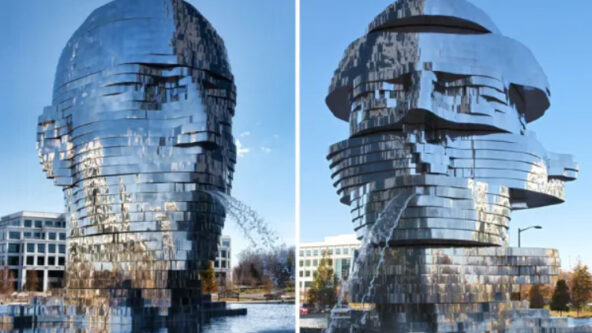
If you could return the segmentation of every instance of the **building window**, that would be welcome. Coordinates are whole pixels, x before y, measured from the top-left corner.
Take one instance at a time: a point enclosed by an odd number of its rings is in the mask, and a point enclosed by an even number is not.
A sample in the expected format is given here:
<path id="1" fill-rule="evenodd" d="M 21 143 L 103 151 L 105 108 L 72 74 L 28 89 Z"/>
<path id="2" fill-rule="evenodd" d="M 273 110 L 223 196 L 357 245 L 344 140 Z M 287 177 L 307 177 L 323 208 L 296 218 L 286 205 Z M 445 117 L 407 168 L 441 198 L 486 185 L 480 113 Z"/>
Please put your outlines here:
<path id="1" fill-rule="evenodd" d="M 319 260 L 315 259 L 313 261 L 313 267 L 318 267 L 318 261 Z"/>
<path id="2" fill-rule="evenodd" d="M 46 220 L 45 222 L 45 226 L 48 227 L 54 227 L 54 221 L 50 220 Z"/>
<path id="3" fill-rule="evenodd" d="M 306 281 L 305 284 L 305 288 L 310 288 L 311 286 L 311 282 L 310 281 Z"/>
<path id="4" fill-rule="evenodd" d="M 226 240 L 225 240 L 223 242 L 222 240 L 222 245 L 225 247 L 230 247 L 230 241 Z"/>
<path id="5" fill-rule="evenodd" d="M 59 253 L 63 254 L 66 253 L 66 246 L 62 244 L 63 245 L 59 245 Z"/>
<path id="6" fill-rule="evenodd" d="M 342 270 L 341 274 L 344 279 L 346 279 L 349 277 L 349 273 L 351 265 L 351 263 L 349 259 L 343 259 L 342 262 Z"/>
<path id="7" fill-rule="evenodd" d="M 307 270 L 306 272 L 305 270 L 305 277 L 310 277 L 311 275 L 311 271 Z"/>
<path id="8" fill-rule="evenodd" d="M 45 233 L 39 232 L 35 232 L 34 234 L 34 238 L 37 239 L 44 239 L 45 237 Z"/>
<path id="9" fill-rule="evenodd" d="M 344 248 L 343 250 L 343 254 L 346 255 L 350 254 L 349 253 L 349 249 L 348 248 Z"/>
<path id="10" fill-rule="evenodd" d="M 35 227 L 38 228 L 42 228 L 42 221 L 40 220 L 36 220 L 35 223 Z"/>
<path id="11" fill-rule="evenodd" d="M 32 220 L 25 220 L 24 222 L 24 226 L 30 228 L 32 227 Z"/>
<path id="12" fill-rule="evenodd" d="M 318 250 L 314 250 L 313 252 L 313 256 L 318 256 L 319 255 L 319 251 Z"/>
<path id="13" fill-rule="evenodd" d="M 34 256 L 27 256 L 26 259 L 26 265 L 32 266 L 35 265 L 34 262 Z"/>
<path id="14" fill-rule="evenodd" d="M 302 250 L 299 251 L 299 256 L 302 257 L 304 256 L 304 251 Z"/>
<path id="15" fill-rule="evenodd" d="M 32 233 L 30 232 L 24 232 L 23 234 L 23 238 L 26 239 L 31 239 L 32 237 Z"/>
<path id="16" fill-rule="evenodd" d="M 9 243 L 8 246 L 8 253 L 20 253 L 20 244 L 13 243 Z"/>
<path id="17" fill-rule="evenodd" d="M 299 271 L 299 277 L 303 277 L 303 271 L 301 271 L 303 270 Z"/>
<path id="18" fill-rule="evenodd" d="M 27 243 L 27 251 L 28 253 L 32 253 L 35 252 L 35 244 L 31 243 Z"/>
<path id="19" fill-rule="evenodd" d="M 333 249 L 329 249 L 328 252 L 329 255 L 333 255 Z"/>
<path id="20" fill-rule="evenodd" d="M 65 257 L 58 257 L 58 265 L 60 266 L 64 266 L 65 264 Z"/>
<path id="21" fill-rule="evenodd" d="M 226 260 L 222 260 L 221 263 L 221 268 L 226 268 Z"/>
<path id="22" fill-rule="evenodd" d="M 9 239 L 13 239 L 17 240 L 21 239 L 21 233 L 16 231 L 10 231 L 9 234 Z"/>
<path id="23" fill-rule="evenodd" d="M 48 258 L 48 265 L 51 266 L 55 266 L 55 257 L 51 256 L 49 257 Z"/>
<path id="24" fill-rule="evenodd" d="M 48 247 L 48 252 L 51 253 L 56 253 L 56 245 L 54 244 L 49 244 Z"/>
<path id="25" fill-rule="evenodd" d="M 50 232 L 49 235 L 49 240 L 56 240 L 56 233 L 54 232 Z"/>
<path id="26" fill-rule="evenodd" d="M 341 250 L 342 249 L 338 248 L 335 250 L 335 254 L 337 255 L 341 255 Z"/>
<path id="27" fill-rule="evenodd" d="M 11 226 L 20 227 L 20 220 L 15 220 L 11 221 L 9 225 Z"/>
<path id="28" fill-rule="evenodd" d="M 37 252 L 40 253 L 45 253 L 45 244 L 37 244 Z"/>
<path id="29" fill-rule="evenodd" d="M 302 267 L 303 267 L 303 260 L 300 260 L 299 262 L 299 266 Z"/>
<path id="30" fill-rule="evenodd" d="M 227 256 L 227 251 L 225 250 L 221 250 L 221 257 L 226 258 Z"/>
<path id="31" fill-rule="evenodd" d="M 45 264 L 45 258 L 44 256 L 41 256 L 37 257 L 37 265 L 42 266 L 46 265 Z"/>
<path id="32" fill-rule="evenodd" d="M 306 260 L 305 263 L 305 267 L 310 267 L 311 262 L 309 261 L 311 260 Z"/>
<path id="33" fill-rule="evenodd" d="M 62 240 L 66 240 L 66 233 L 59 233 L 59 239 Z"/>
<path id="34" fill-rule="evenodd" d="M 19 266 L 19 257 L 17 256 L 9 256 L 8 259 L 8 265 L 11 266 Z"/>
<path id="35" fill-rule="evenodd" d="M 307 250 L 306 252 L 306 256 L 311 256 L 311 250 Z"/>

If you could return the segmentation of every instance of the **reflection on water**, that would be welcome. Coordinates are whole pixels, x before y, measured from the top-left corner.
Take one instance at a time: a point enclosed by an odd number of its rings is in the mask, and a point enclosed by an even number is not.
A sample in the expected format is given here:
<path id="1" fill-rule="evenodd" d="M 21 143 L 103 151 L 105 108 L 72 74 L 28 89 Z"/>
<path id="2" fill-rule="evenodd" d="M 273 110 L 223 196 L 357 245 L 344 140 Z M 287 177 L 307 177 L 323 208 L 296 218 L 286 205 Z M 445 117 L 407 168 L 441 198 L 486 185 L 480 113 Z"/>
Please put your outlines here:
<path id="1" fill-rule="evenodd" d="M 228 307 L 233 308 L 247 308 L 247 316 L 223 317 L 212 319 L 210 323 L 204 325 L 203 333 L 289 333 L 293 333 L 295 325 L 294 304 L 229 304 Z"/>
<path id="2" fill-rule="evenodd" d="M 592 318 L 568 318 L 568 324 L 570 327 L 583 326 L 592 326 Z"/>

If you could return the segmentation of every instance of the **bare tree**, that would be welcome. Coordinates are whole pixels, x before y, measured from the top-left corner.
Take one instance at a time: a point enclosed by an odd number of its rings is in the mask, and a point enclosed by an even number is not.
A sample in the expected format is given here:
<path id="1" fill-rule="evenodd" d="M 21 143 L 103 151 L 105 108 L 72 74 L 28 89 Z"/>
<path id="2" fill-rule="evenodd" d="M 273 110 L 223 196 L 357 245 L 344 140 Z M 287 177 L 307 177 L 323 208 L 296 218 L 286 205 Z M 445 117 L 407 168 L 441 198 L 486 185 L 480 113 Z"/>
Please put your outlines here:
<path id="1" fill-rule="evenodd" d="M 39 288 L 39 281 L 37 271 L 33 270 L 27 270 L 26 275 L 26 281 L 25 285 L 23 289 L 27 291 L 32 292 L 37 291 Z"/>
<path id="2" fill-rule="evenodd" d="M 14 284 L 12 280 L 14 279 L 14 275 L 12 271 L 6 266 L 4 266 L 0 271 L 0 294 L 12 294 L 14 291 Z"/>

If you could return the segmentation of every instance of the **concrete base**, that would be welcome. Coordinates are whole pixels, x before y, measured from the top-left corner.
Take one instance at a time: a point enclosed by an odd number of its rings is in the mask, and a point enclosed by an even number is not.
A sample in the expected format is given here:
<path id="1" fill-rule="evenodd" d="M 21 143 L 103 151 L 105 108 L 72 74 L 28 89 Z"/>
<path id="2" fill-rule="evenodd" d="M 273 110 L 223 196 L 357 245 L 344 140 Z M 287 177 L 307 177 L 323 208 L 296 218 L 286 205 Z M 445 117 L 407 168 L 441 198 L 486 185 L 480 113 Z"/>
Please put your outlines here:
<path id="1" fill-rule="evenodd" d="M 455 333 L 505 332 L 536 333 L 592 333 L 592 327 L 586 326 L 568 327 L 567 318 L 551 317 L 548 310 L 536 309 L 525 309 L 521 310 L 512 310 L 499 312 L 499 317 L 481 318 L 455 325 L 439 325 L 435 327 L 433 323 L 427 322 L 422 323 L 418 322 L 402 325 L 398 323 L 380 320 L 378 315 L 372 312 L 367 315 L 366 324 L 361 324 L 364 311 L 351 310 L 348 317 L 342 313 L 339 319 L 329 320 L 333 328 L 332 333 L 373 333 L 396 332 L 411 332 L 434 333 L 444 332 Z M 318 332 L 326 332 L 327 330 L 322 331 L 308 330 L 309 333 Z"/>

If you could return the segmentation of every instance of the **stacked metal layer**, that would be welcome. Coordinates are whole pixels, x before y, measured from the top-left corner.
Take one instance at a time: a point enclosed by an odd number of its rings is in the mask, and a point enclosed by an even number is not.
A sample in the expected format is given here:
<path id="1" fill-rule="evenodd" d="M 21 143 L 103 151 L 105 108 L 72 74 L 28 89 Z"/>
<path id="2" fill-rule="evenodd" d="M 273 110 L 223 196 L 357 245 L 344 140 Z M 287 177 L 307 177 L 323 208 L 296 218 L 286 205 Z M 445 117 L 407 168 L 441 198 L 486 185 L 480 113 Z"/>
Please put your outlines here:
<path id="1" fill-rule="evenodd" d="M 215 191 L 229 193 L 236 159 L 236 150 L 231 129 L 235 103 L 235 88 L 223 41 L 210 24 L 194 7 L 180 0 L 115 0 L 95 10 L 72 36 L 63 51 L 56 72 L 52 104 L 43 111 L 38 124 L 38 150 L 44 171 L 64 192 L 69 227 L 66 295 L 69 301 L 84 307 L 89 317 L 109 322 L 109 313 L 121 305 L 143 314 L 165 317 L 184 307 L 194 309 L 202 301 L 198 272 L 207 260 L 213 259 L 225 216 L 225 209 L 209 194 Z"/>
<path id="2" fill-rule="evenodd" d="M 469 332 L 521 330 L 537 332 L 544 327 L 568 330 L 565 323 L 548 319 L 548 312 L 529 310 L 527 302 L 517 300 L 520 285 L 550 283 L 560 268 L 557 250 L 507 248 L 511 210 L 544 206 L 564 202 L 564 182 L 576 179 L 578 167 L 569 155 L 548 153 L 527 129 L 527 124 L 541 117 L 549 106 L 550 93 L 544 72 L 528 49 L 518 42 L 502 35 L 485 13 L 464 0 L 400 0 L 391 5 L 370 24 L 368 32 L 349 46 L 333 77 L 326 101 L 334 116 L 350 123 L 350 138 L 331 146 L 329 155 L 334 183 L 342 203 L 351 206 L 353 224 L 359 238 L 369 237 L 376 249 L 366 262 L 357 263 L 360 276 L 352 282 L 352 301 L 373 303 L 379 326 L 354 322 L 359 331 L 374 329 L 384 332 Z M 392 199 L 402 195 L 409 198 L 401 212 L 386 219 L 384 213 Z"/>

